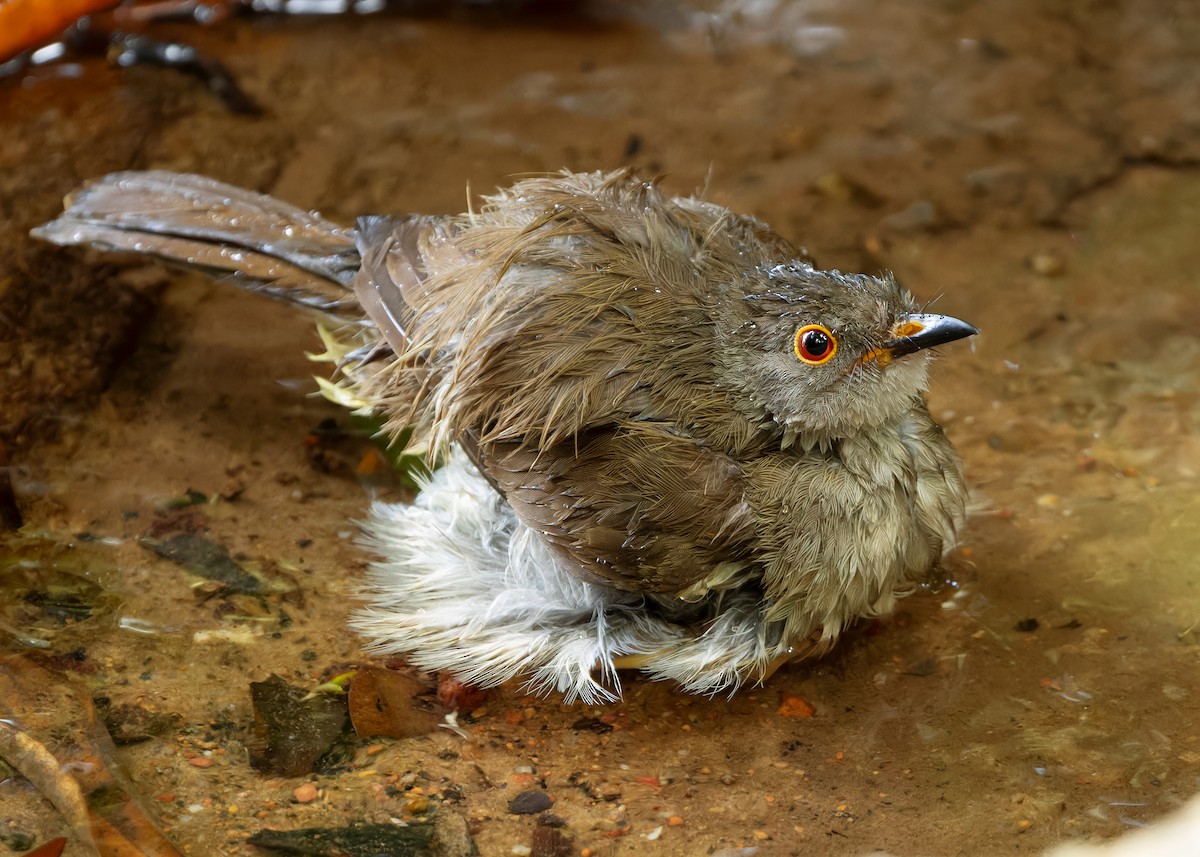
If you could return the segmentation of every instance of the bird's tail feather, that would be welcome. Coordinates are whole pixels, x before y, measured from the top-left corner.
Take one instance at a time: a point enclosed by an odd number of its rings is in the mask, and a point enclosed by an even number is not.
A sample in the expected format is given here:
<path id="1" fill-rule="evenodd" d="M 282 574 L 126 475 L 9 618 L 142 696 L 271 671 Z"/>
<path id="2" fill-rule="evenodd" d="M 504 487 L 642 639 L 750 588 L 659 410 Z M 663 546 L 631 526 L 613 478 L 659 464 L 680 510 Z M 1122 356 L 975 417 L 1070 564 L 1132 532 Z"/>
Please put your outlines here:
<path id="1" fill-rule="evenodd" d="M 34 236 L 61 245 L 92 245 L 108 250 L 147 254 L 231 279 L 240 286 L 284 301 L 338 316 L 361 319 L 363 312 L 351 283 L 361 264 L 356 231 L 336 225 L 317 215 L 262 194 L 228 185 L 203 176 L 160 171 L 112 173 L 85 185 L 67 198 L 65 211 L 54 220 L 32 231 Z"/>

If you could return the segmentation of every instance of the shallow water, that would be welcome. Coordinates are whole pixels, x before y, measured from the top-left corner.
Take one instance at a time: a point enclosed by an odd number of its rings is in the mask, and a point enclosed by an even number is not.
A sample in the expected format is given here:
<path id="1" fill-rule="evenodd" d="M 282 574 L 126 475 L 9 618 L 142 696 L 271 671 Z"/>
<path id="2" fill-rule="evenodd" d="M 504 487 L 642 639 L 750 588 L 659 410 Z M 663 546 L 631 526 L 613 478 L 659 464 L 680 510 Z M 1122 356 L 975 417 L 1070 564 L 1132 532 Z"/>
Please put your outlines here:
<path id="1" fill-rule="evenodd" d="M 484 855 L 529 844 L 534 821 L 505 811 L 513 794 L 544 782 L 578 852 L 682 854 L 745 846 L 766 854 L 977 854 L 1036 851 L 1067 838 L 1106 838 L 1154 821 L 1200 790 L 1200 732 L 1195 717 L 1200 669 L 1200 452 L 1199 341 L 1200 103 L 1195 100 L 1200 13 L 1184 4 L 712 3 L 694 7 L 665 3 L 583 6 L 548 23 L 529 19 L 252 19 L 212 28 L 160 27 L 224 60 L 269 112 L 259 120 L 230 115 L 193 81 L 156 68 L 116 72 L 88 59 L 75 79 L 46 72 L 0 92 L 0 362 L 6 362 L 0 416 L 26 527 L 72 549 L 70 569 L 105 589 L 103 608 L 78 625 L 37 627 L 57 654 L 83 648 L 87 689 L 182 718 L 174 731 L 118 752 L 171 839 L 200 853 L 251 853 L 243 839 L 253 831 L 403 816 L 414 785 L 468 821 Z M 275 673 L 308 686 L 363 655 L 344 625 L 365 559 L 354 546 L 354 524 L 374 494 L 403 496 L 399 487 L 366 484 L 354 473 L 355 447 L 315 458 L 304 437 L 324 419 L 344 416 L 318 397 L 303 352 L 320 349 L 310 321 L 263 299 L 149 266 L 97 266 L 23 239 L 79 181 L 111 169 L 158 167 L 203 172 L 348 220 L 363 211 L 452 211 L 517 173 L 629 164 L 766 220 L 832 267 L 893 271 L 922 299 L 983 329 L 972 345 L 948 346 L 935 368 L 930 404 L 965 458 L 973 508 L 962 546 L 947 558 L 944 583 L 913 594 L 893 617 L 859 627 L 824 661 L 786 667 L 764 687 L 709 701 L 630 677 L 624 703 L 598 711 L 525 697 L 515 685 L 492 695 L 463 738 L 447 730 L 359 750 L 351 769 L 315 779 L 323 797 L 294 803 L 297 779 L 261 777 L 246 764 L 251 720 L 247 683 Z M 188 490 L 226 498 L 177 512 L 249 562 L 295 579 L 305 597 L 258 608 L 197 600 L 188 574 L 136 544 Z M 30 788 L 0 783 L 1 816 L 40 839 L 60 833 L 61 821 Z M 780 702 L 796 694 L 816 707 L 810 718 L 783 717 Z M 591 715 L 607 719 L 608 733 L 570 727 Z"/>

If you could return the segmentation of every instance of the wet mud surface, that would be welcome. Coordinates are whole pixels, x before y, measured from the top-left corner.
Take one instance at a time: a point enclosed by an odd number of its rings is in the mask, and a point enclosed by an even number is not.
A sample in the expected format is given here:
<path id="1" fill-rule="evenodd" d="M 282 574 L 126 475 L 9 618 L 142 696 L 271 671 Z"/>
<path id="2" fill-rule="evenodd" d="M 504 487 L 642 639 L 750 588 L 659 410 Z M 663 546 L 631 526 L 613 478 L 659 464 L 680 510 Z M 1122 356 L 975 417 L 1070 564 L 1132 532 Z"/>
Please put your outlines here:
<path id="1" fill-rule="evenodd" d="M 153 735 L 115 750 L 152 818 L 188 854 L 258 853 L 246 840 L 258 831 L 436 817 L 466 822 L 443 836 L 443 853 L 466 853 L 468 834 L 482 854 L 555 853 L 536 815 L 511 812 L 521 792 L 545 792 L 572 854 L 828 853 L 964 854 L 1035 853 L 1064 839 L 1106 839 L 1159 819 L 1200 790 L 1200 583 L 1200 395 L 1199 99 L 1200 14 L 1185 4 L 769 4 L 581 6 L 552 20 L 359 18 L 238 20 L 212 29 L 163 24 L 156 34 L 186 40 L 225 62 L 268 115 L 233 116 L 192 80 L 161 69 L 114 70 L 89 59 L 71 76 L 49 68 L 0 89 L 0 429 L 24 530 L 0 554 L 0 646 L 116 708 L 170 716 Z M 113 169 L 165 168 L 206 173 L 348 221 L 363 212 L 453 211 L 516 174 L 627 165 L 764 219 L 833 268 L 892 271 L 922 299 L 983 329 L 972 345 L 949 346 L 934 368 L 931 408 L 962 453 L 973 495 L 969 526 L 941 575 L 886 618 L 859 626 L 824 660 L 785 667 L 764 686 L 709 700 L 628 676 L 622 703 L 595 709 L 526 696 L 516 684 L 494 691 L 450 728 L 407 739 L 358 739 L 327 773 L 269 776 L 249 766 L 255 742 L 249 684 L 275 675 L 309 688 L 370 659 L 345 625 L 365 563 L 354 524 L 374 497 L 406 497 L 397 481 L 360 472 L 366 441 L 321 442 L 318 427 L 347 415 L 318 396 L 306 352 L 321 350 L 310 318 L 256 296 L 139 261 L 117 264 L 34 244 L 24 232 L 58 212 L 62 195 L 87 178 Z M 198 532 L 275 588 L 231 595 L 142 546 L 142 539 Z M 0 784 L 0 824 L 37 842 L 64 833 L 63 821 L 37 791 L 15 776 Z M 82 579 L 90 613 L 35 610 L 20 588 L 33 569 Z M 69 722 L 77 713 L 57 696 L 45 706 Z M 50 644 L 32 650 L 12 628 Z"/>

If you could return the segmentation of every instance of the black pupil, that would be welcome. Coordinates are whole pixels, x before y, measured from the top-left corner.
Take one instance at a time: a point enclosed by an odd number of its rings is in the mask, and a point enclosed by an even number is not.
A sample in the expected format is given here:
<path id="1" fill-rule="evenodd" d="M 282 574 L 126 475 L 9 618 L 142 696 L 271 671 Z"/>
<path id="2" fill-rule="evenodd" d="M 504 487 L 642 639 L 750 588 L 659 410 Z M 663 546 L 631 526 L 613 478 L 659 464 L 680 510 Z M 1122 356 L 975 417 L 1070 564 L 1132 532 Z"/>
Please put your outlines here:
<path id="1" fill-rule="evenodd" d="M 803 343 L 804 349 L 808 355 L 814 358 L 819 358 L 824 356 L 828 352 L 830 345 L 830 340 L 825 334 L 819 331 L 814 330 L 806 333 L 803 338 Z"/>

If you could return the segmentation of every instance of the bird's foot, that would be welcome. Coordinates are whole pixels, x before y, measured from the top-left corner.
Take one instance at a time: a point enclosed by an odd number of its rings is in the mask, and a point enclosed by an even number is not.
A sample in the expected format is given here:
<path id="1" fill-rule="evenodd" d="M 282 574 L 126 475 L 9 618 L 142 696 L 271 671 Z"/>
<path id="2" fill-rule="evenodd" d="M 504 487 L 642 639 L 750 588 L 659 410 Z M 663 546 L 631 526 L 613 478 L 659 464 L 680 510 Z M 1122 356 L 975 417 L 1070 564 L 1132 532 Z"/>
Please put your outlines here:
<path id="1" fill-rule="evenodd" d="M 807 650 L 799 651 L 789 650 L 777 656 L 764 666 L 758 679 L 758 684 L 763 685 L 772 677 L 779 668 L 792 661 L 806 657 Z"/>
<path id="2" fill-rule="evenodd" d="M 638 653 L 619 656 L 612 659 L 612 664 L 615 669 L 642 669 L 649 665 L 654 653 Z"/>

